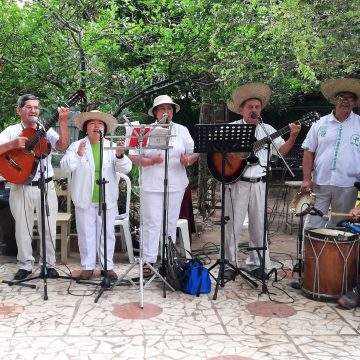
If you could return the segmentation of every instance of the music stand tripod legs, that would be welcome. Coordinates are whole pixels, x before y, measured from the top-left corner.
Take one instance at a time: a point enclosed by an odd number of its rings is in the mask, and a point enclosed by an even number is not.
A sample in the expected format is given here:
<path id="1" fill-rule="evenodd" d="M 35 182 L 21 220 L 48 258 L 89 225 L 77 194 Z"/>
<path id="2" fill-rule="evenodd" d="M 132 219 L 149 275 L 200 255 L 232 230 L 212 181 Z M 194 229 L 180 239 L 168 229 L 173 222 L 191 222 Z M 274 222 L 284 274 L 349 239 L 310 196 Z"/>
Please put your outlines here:
<path id="1" fill-rule="evenodd" d="M 224 181 L 225 167 L 225 153 L 222 153 L 222 182 L 221 187 L 222 191 L 221 220 L 221 231 L 220 254 L 220 258 L 208 269 L 210 274 L 216 281 L 216 285 L 214 293 L 213 299 L 216 300 L 219 286 L 224 287 L 226 282 L 231 280 L 224 281 L 225 266 L 234 270 L 234 276 L 233 281 L 238 274 L 255 287 L 259 286 L 243 272 L 242 269 L 236 267 L 229 262 L 229 260 L 225 259 L 225 226 L 230 217 L 225 216 L 225 185 Z M 212 275 L 211 270 L 218 266 L 219 264 L 219 270 L 217 278 Z"/>
<path id="2" fill-rule="evenodd" d="M 140 243 L 139 256 L 134 258 L 134 262 L 121 277 L 114 283 L 113 287 L 117 286 L 125 279 L 129 281 L 134 286 L 140 290 L 140 306 L 142 310 L 144 307 L 144 289 L 157 277 L 167 286 L 173 291 L 175 291 L 173 287 L 168 283 L 161 273 L 163 270 L 159 272 L 148 262 L 143 257 L 143 213 L 142 204 L 140 200 Z M 137 139 L 137 144 L 129 147 L 128 149 L 136 148 L 139 155 L 139 188 L 142 189 L 142 169 L 143 149 L 146 144 L 144 141 L 147 137 L 151 139 L 151 131 L 146 131 L 146 127 L 142 125 L 139 128 L 133 127 L 133 134 L 129 137 Z M 129 273 L 136 265 L 139 265 L 139 288 L 131 278 L 127 276 Z M 151 270 L 153 274 L 144 285 L 143 268 L 146 264 Z M 150 146 L 146 149 L 155 149 L 164 150 L 168 149 L 168 146 Z M 168 134 L 163 137 L 169 138 L 171 134 Z M 153 125 L 152 131 L 155 127 Z M 165 295 L 165 288 L 164 293 Z"/>
<path id="3" fill-rule="evenodd" d="M 231 264 L 225 257 L 225 226 L 227 219 L 225 215 L 225 162 L 229 162 L 226 156 L 226 152 L 250 152 L 252 148 L 255 131 L 255 125 L 247 124 L 227 124 L 201 124 L 195 125 L 195 147 L 194 152 L 201 153 L 212 153 L 216 152 L 221 153 L 221 176 L 222 196 L 221 219 L 221 231 L 220 258 L 209 269 L 211 275 L 216 281 L 216 285 L 213 299 L 216 300 L 219 286 L 224 287 L 225 283 L 224 279 L 225 265 L 229 266 L 232 269 L 255 287 L 258 285 L 246 275 L 242 271 Z M 220 266 L 217 278 L 212 275 L 210 271 L 218 265 Z"/>

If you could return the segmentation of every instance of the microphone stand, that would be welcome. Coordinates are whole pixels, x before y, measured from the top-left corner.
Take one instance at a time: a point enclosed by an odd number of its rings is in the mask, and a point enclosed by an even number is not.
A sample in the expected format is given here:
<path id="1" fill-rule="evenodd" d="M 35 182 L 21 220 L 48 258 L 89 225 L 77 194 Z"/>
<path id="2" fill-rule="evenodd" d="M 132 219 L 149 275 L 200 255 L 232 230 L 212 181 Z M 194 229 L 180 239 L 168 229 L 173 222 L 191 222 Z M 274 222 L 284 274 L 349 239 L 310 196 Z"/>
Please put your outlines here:
<path id="1" fill-rule="evenodd" d="M 105 185 L 109 182 L 102 176 L 103 158 L 103 140 L 104 138 L 103 131 L 99 131 L 100 137 L 100 148 L 99 171 L 99 179 L 96 180 L 96 182 L 99 186 L 99 195 L 98 212 L 98 216 L 102 217 L 102 229 L 104 245 L 104 252 L 103 256 L 104 260 L 103 268 L 104 274 L 103 278 L 99 284 L 95 282 L 89 281 L 77 280 L 77 283 L 81 283 L 99 285 L 101 286 L 99 292 L 95 298 L 94 302 L 97 303 L 104 291 L 110 289 L 111 282 L 108 276 L 107 271 L 107 222 L 106 218 L 107 210 L 106 198 Z M 99 261 L 101 261 L 101 251 L 99 251 Z"/>
<path id="2" fill-rule="evenodd" d="M 272 268 L 269 273 L 265 276 L 265 256 L 267 248 L 267 210 L 268 192 L 269 186 L 270 164 L 270 152 L 271 154 L 270 146 L 272 145 L 288 170 L 293 177 L 295 177 L 294 173 L 291 170 L 286 161 L 273 141 L 273 140 L 267 130 L 260 115 L 255 114 L 257 113 L 252 113 L 251 117 L 259 120 L 259 124 L 263 130 L 266 135 L 267 152 L 266 171 L 265 191 L 264 208 L 264 214 L 263 237 L 262 251 L 261 266 L 261 274 L 262 290 L 260 294 L 266 293 L 270 294 L 265 281 L 265 279 L 270 277 L 273 272 L 275 275 L 275 281 L 277 281 L 277 272 L 276 268 Z"/>
<path id="3" fill-rule="evenodd" d="M 40 219 L 38 216 L 38 225 L 40 220 L 41 228 L 41 238 L 42 260 L 41 271 L 44 276 L 37 276 L 18 281 L 13 281 L 14 284 L 21 285 L 22 282 L 34 280 L 38 279 L 43 278 L 43 288 L 44 294 L 43 296 L 44 300 L 48 300 L 47 285 L 48 274 L 47 261 L 46 243 L 45 232 L 45 208 L 46 210 L 46 215 L 49 216 L 49 207 L 47 202 L 45 206 L 45 175 L 45 170 L 43 162 L 44 155 L 42 149 L 41 144 L 39 144 L 39 169 L 40 177 L 38 180 L 38 187 L 40 190 Z M 37 126 L 37 131 L 40 132 L 41 130 L 41 136 L 46 136 L 46 131 L 42 124 L 37 121 L 37 119 L 33 121 Z M 60 276 L 60 274 L 57 278 L 69 279 L 69 276 Z M 31 288 L 35 288 L 35 286 L 27 285 L 23 285 Z M 39 214 L 36 215 L 39 216 Z"/>
<path id="4" fill-rule="evenodd" d="M 168 254 L 168 236 L 167 238 L 168 230 L 168 172 L 168 164 L 169 158 L 168 143 L 165 149 L 164 170 L 164 183 L 163 206 L 163 211 L 162 234 L 162 261 L 161 266 L 159 270 L 161 276 L 166 279 L 167 272 L 166 267 L 166 262 Z M 168 128 L 170 135 L 171 133 L 171 124 L 168 124 L 168 118 L 166 113 L 165 119 L 166 123 L 169 127 Z M 163 282 L 163 297 L 166 298 L 166 284 L 167 283 Z"/>

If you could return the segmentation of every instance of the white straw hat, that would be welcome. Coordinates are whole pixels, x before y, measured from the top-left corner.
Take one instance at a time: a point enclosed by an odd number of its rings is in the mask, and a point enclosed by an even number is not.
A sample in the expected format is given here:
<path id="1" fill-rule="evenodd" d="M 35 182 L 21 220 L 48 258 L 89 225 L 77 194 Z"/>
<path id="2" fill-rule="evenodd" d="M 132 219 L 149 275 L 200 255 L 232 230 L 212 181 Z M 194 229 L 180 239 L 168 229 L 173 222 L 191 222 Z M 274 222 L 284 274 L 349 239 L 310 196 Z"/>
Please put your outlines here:
<path id="1" fill-rule="evenodd" d="M 346 78 L 340 78 L 338 79 L 331 79 L 326 81 L 321 84 L 321 91 L 325 98 L 331 103 L 335 104 L 336 100 L 335 98 L 338 93 L 345 92 L 351 92 L 357 96 L 357 103 L 359 106 L 360 94 L 360 79 Z"/>
<path id="2" fill-rule="evenodd" d="M 249 83 L 239 87 L 233 91 L 231 95 L 231 100 L 227 101 L 227 106 L 229 110 L 235 113 L 240 113 L 240 107 L 243 102 L 247 100 L 255 98 L 261 100 L 261 109 L 265 108 L 269 102 L 271 94 L 271 90 L 269 86 L 265 84 L 261 83 Z"/>
<path id="3" fill-rule="evenodd" d="M 78 129 L 83 130 L 83 126 L 86 121 L 91 120 L 99 120 L 105 123 L 107 128 L 107 132 L 109 133 L 112 131 L 113 127 L 117 122 L 116 118 L 109 114 L 94 110 L 93 111 L 80 113 L 73 119 L 73 123 Z"/>
<path id="4" fill-rule="evenodd" d="M 154 116 L 153 111 L 154 108 L 161 104 L 170 104 L 175 105 L 176 113 L 180 110 L 180 106 L 174 102 L 173 101 L 168 95 L 160 95 L 155 98 L 153 102 L 153 106 L 148 110 L 148 115 L 153 116 Z"/>

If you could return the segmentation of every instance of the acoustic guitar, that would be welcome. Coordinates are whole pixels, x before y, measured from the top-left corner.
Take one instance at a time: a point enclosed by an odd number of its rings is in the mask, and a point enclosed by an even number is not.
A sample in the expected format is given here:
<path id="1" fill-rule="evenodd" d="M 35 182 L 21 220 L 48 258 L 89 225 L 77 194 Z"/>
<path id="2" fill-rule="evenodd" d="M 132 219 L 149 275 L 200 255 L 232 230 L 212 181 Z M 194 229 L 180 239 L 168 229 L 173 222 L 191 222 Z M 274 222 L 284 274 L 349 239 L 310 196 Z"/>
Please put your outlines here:
<path id="1" fill-rule="evenodd" d="M 0 174 L 8 181 L 15 184 L 21 184 L 28 183 L 35 177 L 39 159 L 47 156 L 51 152 L 51 147 L 46 138 L 46 133 L 50 127 L 54 125 L 58 121 L 59 117 L 57 112 L 48 120 L 47 120 L 39 130 L 32 128 L 26 128 L 18 135 L 20 136 L 28 138 L 24 149 L 12 149 L 0 155 Z M 69 98 L 65 104 L 66 108 L 72 106 L 79 102 L 85 95 L 84 90 L 79 90 Z"/>
<path id="2" fill-rule="evenodd" d="M 243 173 L 247 167 L 258 164 L 258 159 L 255 154 L 259 150 L 267 143 L 267 137 L 262 139 L 257 141 L 253 145 L 253 151 L 249 153 L 235 152 L 229 152 L 225 154 L 225 163 L 224 184 L 230 184 L 236 182 Z M 215 179 L 221 182 L 222 180 L 222 152 L 207 153 L 207 162 L 210 173 Z M 310 112 L 293 123 L 300 125 L 308 125 L 320 119 L 319 113 L 315 112 Z M 291 131 L 288 125 L 269 135 L 272 140 Z"/>

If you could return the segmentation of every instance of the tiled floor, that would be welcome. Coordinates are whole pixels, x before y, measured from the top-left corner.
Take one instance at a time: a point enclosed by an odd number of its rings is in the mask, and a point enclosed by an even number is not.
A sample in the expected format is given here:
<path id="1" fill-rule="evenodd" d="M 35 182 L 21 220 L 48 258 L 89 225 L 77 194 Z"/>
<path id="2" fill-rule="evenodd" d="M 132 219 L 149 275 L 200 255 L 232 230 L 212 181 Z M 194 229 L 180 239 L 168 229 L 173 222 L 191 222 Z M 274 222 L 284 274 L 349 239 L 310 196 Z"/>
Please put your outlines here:
<path id="1" fill-rule="evenodd" d="M 239 276 L 219 290 L 217 299 L 213 301 L 214 281 L 211 293 L 197 297 L 178 292 L 167 291 L 164 299 L 162 282 L 158 279 L 144 289 L 144 308 L 140 309 L 140 290 L 132 286 L 118 286 L 104 291 L 98 302 L 93 302 L 99 290 L 98 286 L 81 284 L 65 279 L 48 279 L 47 284 L 48 300 L 44 300 L 44 282 L 40 279 L 30 282 L 36 285 L 36 289 L 0 284 L 0 359 L 94 359 L 225 359 L 229 360 L 254 359 L 272 359 L 349 360 L 360 359 L 360 308 L 350 311 L 339 308 L 336 304 L 310 300 L 289 285 L 294 281 L 291 274 L 292 263 L 287 253 L 295 253 L 296 236 L 282 233 L 274 236 L 271 244 L 273 258 L 284 264 L 285 271 L 279 269 L 279 280 L 276 284 L 271 280 L 255 289 Z M 0 257 L 0 277 L 9 280 L 16 271 L 15 258 Z M 206 241 L 218 243 L 219 229 L 210 229 L 199 239 L 195 238 L 192 248 L 200 248 Z M 69 267 L 59 266 L 65 273 L 79 269 L 78 254 L 71 253 Z M 129 268 L 125 256 L 120 255 L 115 269 L 120 276 Z M 138 276 L 139 266 L 130 271 L 131 276 Z M 262 289 L 270 292 L 260 295 Z M 211 255 L 212 262 L 217 256 Z M 94 280 L 102 280 L 98 276 Z"/>

